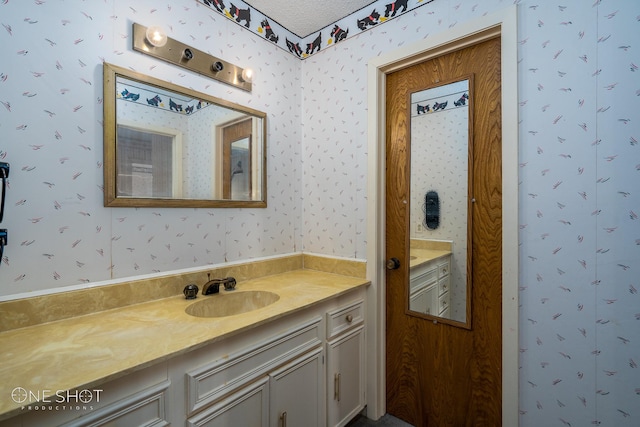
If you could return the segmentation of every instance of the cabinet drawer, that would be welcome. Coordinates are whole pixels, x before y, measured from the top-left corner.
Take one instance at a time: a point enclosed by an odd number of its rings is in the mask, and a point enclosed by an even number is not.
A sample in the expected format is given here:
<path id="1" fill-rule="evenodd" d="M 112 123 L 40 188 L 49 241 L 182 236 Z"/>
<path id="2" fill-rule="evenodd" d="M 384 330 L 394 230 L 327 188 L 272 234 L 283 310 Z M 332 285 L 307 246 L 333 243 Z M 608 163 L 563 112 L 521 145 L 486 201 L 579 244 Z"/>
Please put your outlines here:
<path id="1" fill-rule="evenodd" d="M 448 276 L 439 280 L 438 283 L 439 295 L 443 295 L 449 291 L 450 283 L 450 277 Z"/>
<path id="2" fill-rule="evenodd" d="M 327 339 L 331 338 L 364 322 L 364 304 L 363 300 L 359 300 L 351 304 L 333 311 L 327 312 Z"/>
<path id="3" fill-rule="evenodd" d="M 447 292 L 439 296 L 439 303 L 438 310 L 439 314 L 441 314 L 446 311 L 449 307 L 450 294 Z"/>
<path id="4" fill-rule="evenodd" d="M 64 424 L 64 427 L 88 427 L 108 425 L 119 426 L 146 426 L 161 427 L 170 425 L 165 416 L 165 407 L 166 393 L 170 383 L 168 380 L 146 390 L 140 392 L 93 412 L 89 415 L 80 418 Z"/>
<path id="5" fill-rule="evenodd" d="M 187 410 L 189 415 L 214 402 L 270 371 L 275 367 L 287 362 L 293 358 L 310 350 L 322 344 L 321 318 L 316 318 L 299 327 L 244 350 L 234 353 L 187 373 Z"/>
<path id="6" fill-rule="evenodd" d="M 213 427 L 244 426 L 269 427 L 268 410 L 269 397 L 268 382 L 268 377 L 265 376 L 259 380 L 241 389 L 227 398 L 211 406 L 193 417 L 187 419 L 187 427 Z"/>
<path id="7" fill-rule="evenodd" d="M 411 274 L 410 283 L 410 289 L 425 287 L 435 283 L 438 277 L 438 269 L 433 266 L 432 267 L 417 274 Z"/>
<path id="8" fill-rule="evenodd" d="M 446 259 L 438 264 L 438 277 L 441 278 L 448 275 L 450 270 L 450 259 L 448 256 Z"/>

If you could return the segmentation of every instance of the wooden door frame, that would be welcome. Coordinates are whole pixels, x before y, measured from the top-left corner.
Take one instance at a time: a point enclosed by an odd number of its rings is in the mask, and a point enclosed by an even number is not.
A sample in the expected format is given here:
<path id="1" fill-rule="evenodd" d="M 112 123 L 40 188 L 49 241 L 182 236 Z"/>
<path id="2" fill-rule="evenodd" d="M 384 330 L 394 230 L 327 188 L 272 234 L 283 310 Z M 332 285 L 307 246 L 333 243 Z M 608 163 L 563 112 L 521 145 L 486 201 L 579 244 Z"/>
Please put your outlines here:
<path id="1" fill-rule="evenodd" d="M 367 378 L 370 378 L 367 388 L 368 415 L 376 420 L 386 412 L 385 347 L 386 336 L 385 265 L 385 121 L 386 75 L 419 62 L 457 50 L 497 36 L 501 36 L 502 136 L 502 261 L 502 420 L 504 426 L 518 426 L 518 410 L 518 344 L 519 340 L 518 289 L 519 270 L 518 251 L 518 150 L 517 6 L 513 5 L 497 12 L 468 22 L 460 23 L 455 27 L 408 46 L 371 59 L 368 65 L 368 155 L 367 276 L 373 285 L 368 288 L 367 321 L 371 333 L 367 334 Z"/>

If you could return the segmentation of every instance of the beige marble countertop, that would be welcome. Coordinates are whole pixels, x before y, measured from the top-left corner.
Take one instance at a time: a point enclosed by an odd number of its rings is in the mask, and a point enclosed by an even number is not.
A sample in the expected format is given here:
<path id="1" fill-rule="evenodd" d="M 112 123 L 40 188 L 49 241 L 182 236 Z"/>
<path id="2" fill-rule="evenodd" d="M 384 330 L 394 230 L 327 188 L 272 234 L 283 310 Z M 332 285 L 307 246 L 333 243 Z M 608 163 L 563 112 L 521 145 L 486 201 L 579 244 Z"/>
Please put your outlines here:
<path id="1" fill-rule="evenodd" d="M 450 250 L 410 248 L 410 269 L 413 268 L 418 267 L 426 263 L 445 256 L 452 255 Z"/>
<path id="2" fill-rule="evenodd" d="M 301 269 L 237 283 L 236 293 L 251 290 L 266 290 L 277 293 L 280 297 L 278 301 L 266 307 L 243 314 L 221 318 L 199 318 L 185 314 L 185 307 L 206 298 L 224 297 L 225 291 L 221 289 L 221 295 L 199 296 L 196 300 L 187 300 L 180 295 L 38 325 L 0 332 L 0 397 L 0 420 L 19 413 L 20 405 L 9 398 L 13 389 L 19 387 L 29 390 L 67 390 L 91 388 L 113 379 L 214 342 L 327 300 L 368 284 L 366 279 L 318 271 Z"/>

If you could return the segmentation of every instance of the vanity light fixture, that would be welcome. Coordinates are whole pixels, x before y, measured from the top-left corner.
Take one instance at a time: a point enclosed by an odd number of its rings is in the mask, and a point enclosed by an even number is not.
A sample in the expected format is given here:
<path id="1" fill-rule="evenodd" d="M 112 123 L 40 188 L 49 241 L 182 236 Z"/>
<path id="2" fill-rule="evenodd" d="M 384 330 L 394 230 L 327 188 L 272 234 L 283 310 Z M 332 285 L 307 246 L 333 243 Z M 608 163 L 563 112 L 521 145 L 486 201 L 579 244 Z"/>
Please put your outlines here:
<path id="1" fill-rule="evenodd" d="M 133 49 L 140 52 L 179 66 L 202 75 L 250 92 L 252 87 L 253 70 L 242 68 L 166 36 L 162 28 L 156 26 L 146 27 L 134 22 L 133 27 Z"/>
<path id="2" fill-rule="evenodd" d="M 245 82 L 251 83 L 253 79 L 253 73 L 254 75 L 253 69 L 249 68 L 246 68 L 242 70 L 241 76 L 241 80 Z"/>
<path id="3" fill-rule="evenodd" d="M 158 26 L 151 26 L 147 28 L 145 34 L 145 38 L 148 43 L 154 47 L 159 48 L 165 46 L 167 42 L 167 36 L 165 32 L 162 27 Z"/>
<path id="4" fill-rule="evenodd" d="M 194 55 L 192 50 L 188 48 L 185 48 L 183 52 L 183 58 L 188 61 L 192 59 L 193 59 Z"/>

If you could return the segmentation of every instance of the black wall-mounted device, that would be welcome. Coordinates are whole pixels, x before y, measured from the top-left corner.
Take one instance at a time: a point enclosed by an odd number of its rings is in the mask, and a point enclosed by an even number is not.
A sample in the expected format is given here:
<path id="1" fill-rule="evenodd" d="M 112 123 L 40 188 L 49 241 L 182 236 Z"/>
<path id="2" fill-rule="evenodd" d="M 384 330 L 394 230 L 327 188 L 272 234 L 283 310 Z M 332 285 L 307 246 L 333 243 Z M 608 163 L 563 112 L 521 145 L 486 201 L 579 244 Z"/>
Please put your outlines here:
<path id="1" fill-rule="evenodd" d="M 438 229 L 440 222 L 440 203 L 438 193 L 435 191 L 428 191 L 425 196 L 425 224 L 428 229 L 433 230 Z"/>
<path id="2" fill-rule="evenodd" d="M 1 162 L 0 163 L 0 222 L 2 222 L 4 212 L 6 192 L 7 186 L 7 182 L 9 175 L 10 168 L 9 163 Z M 4 248 L 4 246 L 7 245 L 8 239 L 8 234 L 7 229 L 0 229 L 0 262 L 1 264 Z"/>
<path id="3" fill-rule="evenodd" d="M 10 168 L 9 163 L 0 162 L 0 181 L 1 179 L 0 188 L 0 222 L 2 222 L 3 217 L 5 200 L 5 196 L 7 185 L 7 180 L 9 176 L 9 172 Z"/>

